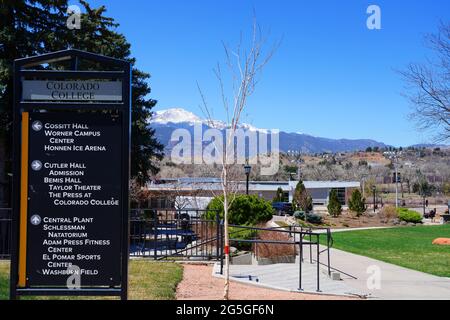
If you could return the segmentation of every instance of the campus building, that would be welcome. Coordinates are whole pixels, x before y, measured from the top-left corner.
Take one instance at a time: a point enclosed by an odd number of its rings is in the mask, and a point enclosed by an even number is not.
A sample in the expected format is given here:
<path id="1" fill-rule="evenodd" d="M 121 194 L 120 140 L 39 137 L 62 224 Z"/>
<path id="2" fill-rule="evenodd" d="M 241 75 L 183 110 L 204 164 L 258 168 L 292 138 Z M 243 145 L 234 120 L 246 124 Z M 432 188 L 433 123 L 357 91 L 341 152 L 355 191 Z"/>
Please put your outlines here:
<path id="1" fill-rule="evenodd" d="M 169 179 L 163 179 L 149 183 L 145 189 L 148 193 L 148 205 L 153 208 L 169 208 L 175 205 L 184 207 L 197 208 L 201 209 L 205 207 L 214 196 L 221 194 L 221 186 L 220 179 L 214 178 L 174 178 Z M 342 205 L 347 205 L 352 191 L 357 188 L 360 188 L 360 182 L 354 181 L 304 181 L 305 187 L 312 197 L 314 205 L 327 205 L 330 191 L 334 189 L 337 190 L 338 197 Z M 284 192 L 285 199 L 292 203 L 296 185 L 299 181 L 249 181 L 249 194 L 256 195 L 270 201 L 276 196 L 276 193 L 279 188 Z M 234 184 L 233 188 L 239 192 L 246 193 L 246 181 L 240 181 L 230 184 Z"/>

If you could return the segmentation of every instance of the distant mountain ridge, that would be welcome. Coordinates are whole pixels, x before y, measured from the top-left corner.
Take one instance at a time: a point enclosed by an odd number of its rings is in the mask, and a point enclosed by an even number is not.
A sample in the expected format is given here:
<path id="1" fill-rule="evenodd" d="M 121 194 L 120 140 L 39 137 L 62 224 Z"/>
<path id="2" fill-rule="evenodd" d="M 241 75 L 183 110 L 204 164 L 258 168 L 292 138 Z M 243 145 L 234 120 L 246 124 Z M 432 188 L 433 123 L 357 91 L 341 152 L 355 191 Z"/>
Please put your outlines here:
<path id="1" fill-rule="evenodd" d="M 434 148 L 449 149 L 450 147 L 450 145 L 440 144 L 435 144 L 424 143 L 420 144 L 416 144 L 409 147 L 420 148 L 428 148 L 426 149 Z"/>
<path id="2" fill-rule="evenodd" d="M 333 139 L 313 136 L 301 133 L 290 133 L 280 130 L 280 151 L 285 152 L 293 151 L 305 153 L 340 152 L 364 150 L 369 147 L 377 147 L 381 148 L 388 147 L 384 143 L 369 139 Z M 155 113 L 149 124 L 155 131 L 157 139 L 170 150 L 173 146 L 170 141 L 172 132 L 177 129 L 187 129 L 193 136 L 193 130 L 195 125 L 201 125 L 204 130 L 211 127 L 207 120 L 201 118 L 193 113 L 181 108 L 173 108 L 155 112 Z M 248 124 L 243 123 L 240 127 L 244 129 L 259 132 L 267 132 L 267 129 L 260 129 Z M 227 128 L 225 123 L 217 120 L 213 120 L 215 128 L 223 131 Z"/>

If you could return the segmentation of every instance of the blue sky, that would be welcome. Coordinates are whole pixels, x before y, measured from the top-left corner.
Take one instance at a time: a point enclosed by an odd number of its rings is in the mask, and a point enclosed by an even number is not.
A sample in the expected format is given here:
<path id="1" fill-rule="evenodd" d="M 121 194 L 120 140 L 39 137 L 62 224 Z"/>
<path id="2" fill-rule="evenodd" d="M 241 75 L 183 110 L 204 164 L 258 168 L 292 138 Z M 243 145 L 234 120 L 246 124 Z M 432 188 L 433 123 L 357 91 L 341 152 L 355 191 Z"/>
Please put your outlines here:
<path id="1" fill-rule="evenodd" d="M 201 99 L 196 84 L 198 80 L 209 102 L 214 105 L 214 116 L 219 119 L 225 117 L 219 102 L 219 91 L 212 70 L 216 63 L 224 60 L 222 41 L 232 44 L 238 42 L 241 31 L 248 34 L 251 30 L 253 9 L 262 28 L 270 32 L 273 41 L 283 37 L 282 45 L 265 69 L 255 93 L 249 101 L 244 121 L 261 128 L 268 128 L 332 138 L 369 138 L 398 146 L 429 142 L 429 136 L 416 130 L 414 123 L 408 120 L 409 104 L 401 94 L 404 84 L 395 70 L 403 68 L 410 62 L 423 62 L 431 53 L 424 46 L 423 38 L 427 33 L 435 32 L 440 21 L 448 21 L 450 17 L 450 0 L 335 1 L 271 0 L 193 0 L 189 1 L 135 0 L 90 0 L 91 5 L 106 5 L 109 14 L 120 23 L 119 31 L 126 35 L 132 46 L 132 53 L 137 59 L 137 67 L 151 74 L 152 98 L 159 100 L 156 110 L 180 106 L 199 115 Z M 379 5 L 382 13 L 382 30 L 368 30 L 366 26 L 366 9 L 371 4 Z"/>

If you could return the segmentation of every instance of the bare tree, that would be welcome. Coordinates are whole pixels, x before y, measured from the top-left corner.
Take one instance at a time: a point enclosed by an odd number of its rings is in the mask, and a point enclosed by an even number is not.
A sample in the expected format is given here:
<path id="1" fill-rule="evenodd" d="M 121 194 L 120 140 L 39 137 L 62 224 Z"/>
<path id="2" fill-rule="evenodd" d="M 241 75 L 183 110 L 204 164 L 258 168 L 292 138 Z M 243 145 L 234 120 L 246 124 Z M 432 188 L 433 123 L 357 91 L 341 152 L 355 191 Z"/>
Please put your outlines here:
<path id="1" fill-rule="evenodd" d="M 191 206 L 195 203 L 198 204 L 197 198 L 200 196 L 203 191 L 201 188 L 190 188 L 189 183 L 185 183 L 178 181 L 171 185 L 171 190 L 169 199 L 174 205 L 175 209 L 179 210 L 186 209 L 194 209 L 196 208 Z"/>
<path id="2" fill-rule="evenodd" d="M 239 127 L 242 115 L 247 105 L 249 97 L 253 94 L 264 66 L 269 62 L 277 48 L 279 43 L 274 44 L 269 51 L 265 52 L 265 48 L 267 43 L 267 38 L 262 32 L 255 18 L 253 24 L 251 41 L 249 46 L 244 45 L 242 34 L 239 42 L 236 47 L 232 48 L 225 44 L 223 46 L 226 58 L 225 63 L 227 74 L 226 78 L 222 71 L 222 66 L 219 62 L 214 70 L 219 85 L 221 97 L 221 103 L 226 115 L 225 125 L 226 129 L 225 146 L 215 144 L 215 151 L 221 155 L 220 159 L 221 175 L 221 192 L 223 197 L 224 219 L 224 226 L 225 282 L 223 298 L 227 300 L 229 296 L 229 272 L 230 258 L 229 251 L 230 245 L 228 227 L 229 209 L 236 195 L 242 188 L 238 178 L 242 173 L 236 174 L 237 166 L 236 168 L 235 159 L 231 159 L 234 155 L 234 135 Z M 204 95 L 199 85 L 198 87 L 202 100 L 202 104 L 201 108 L 207 120 L 210 127 L 223 129 L 220 124 L 213 120 L 212 113 L 212 109 L 208 104 Z"/>
<path id="3" fill-rule="evenodd" d="M 438 33 L 427 36 L 426 41 L 428 45 L 435 53 L 436 57 L 425 64 L 411 63 L 406 70 L 400 72 L 407 85 L 407 91 L 405 95 L 413 105 L 413 111 L 410 117 L 417 122 L 419 129 L 436 132 L 435 141 L 447 141 L 450 137 L 450 23 L 441 23 Z"/>

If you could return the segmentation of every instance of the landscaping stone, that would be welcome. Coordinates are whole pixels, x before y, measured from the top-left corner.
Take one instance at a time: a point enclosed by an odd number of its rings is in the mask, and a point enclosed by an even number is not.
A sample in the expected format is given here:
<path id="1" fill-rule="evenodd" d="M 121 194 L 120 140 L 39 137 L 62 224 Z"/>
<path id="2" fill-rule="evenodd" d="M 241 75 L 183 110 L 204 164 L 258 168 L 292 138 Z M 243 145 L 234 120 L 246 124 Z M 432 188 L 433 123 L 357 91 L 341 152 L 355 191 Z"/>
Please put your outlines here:
<path id="1" fill-rule="evenodd" d="M 405 226 L 408 224 L 406 221 L 402 221 L 401 220 L 400 225 Z"/>
<path id="2" fill-rule="evenodd" d="M 450 238 L 439 238 L 435 239 L 432 243 L 434 245 L 441 245 L 450 246 Z"/>
<path id="3" fill-rule="evenodd" d="M 338 272 L 332 272 L 331 275 L 331 279 L 334 281 L 340 281 L 341 279 L 341 274 Z"/>
<path id="4" fill-rule="evenodd" d="M 296 256 L 292 255 L 293 256 L 280 256 L 276 257 L 268 258 L 257 257 L 253 256 L 253 264 L 256 265 L 267 265 L 283 263 L 295 263 L 296 259 Z"/>
<path id="5" fill-rule="evenodd" d="M 231 259 L 231 264 L 236 265 L 252 265 L 252 253 L 244 253 L 236 256 L 232 256 Z"/>

